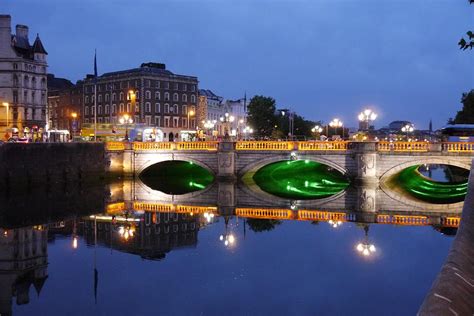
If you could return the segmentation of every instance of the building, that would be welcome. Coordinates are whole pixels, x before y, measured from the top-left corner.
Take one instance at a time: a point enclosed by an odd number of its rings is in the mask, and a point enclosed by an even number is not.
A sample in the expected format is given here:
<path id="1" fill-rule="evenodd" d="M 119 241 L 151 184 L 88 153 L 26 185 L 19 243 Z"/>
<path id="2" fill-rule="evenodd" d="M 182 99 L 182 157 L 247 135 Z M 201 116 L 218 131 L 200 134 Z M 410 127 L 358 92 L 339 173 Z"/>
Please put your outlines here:
<path id="1" fill-rule="evenodd" d="M 47 74 L 48 100 L 47 117 L 48 129 L 53 130 L 68 130 L 72 132 L 80 130 L 79 117 L 82 107 L 83 90 L 81 81 L 79 81 L 75 84 L 68 80 L 63 78 L 58 78 L 51 74 Z"/>
<path id="2" fill-rule="evenodd" d="M 47 62 L 46 57 L 47 53 L 38 34 L 32 46 L 30 44 L 28 26 L 22 25 L 16 25 L 16 30 L 15 35 L 11 33 L 11 15 L 0 15 L 0 101 L 9 103 L 7 107 L 0 109 L 0 131 L 4 137 L 8 128 L 17 128 L 21 136 L 25 132 L 35 131 L 44 128 L 46 123 L 47 91 Z"/>
<path id="3" fill-rule="evenodd" d="M 198 112 L 201 113 L 201 120 L 202 126 L 206 129 L 212 129 L 213 133 L 222 134 L 222 128 L 220 120 L 219 122 L 220 117 L 224 116 L 225 112 L 222 102 L 223 101 L 223 97 L 217 95 L 210 90 L 206 89 L 200 89 L 199 92 L 200 103 L 198 108 Z M 202 123 L 202 121 L 209 122 L 206 124 Z"/>
<path id="4" fill-rule="evenodd" d="M 413 126 L 413 124 L 409 121 L 393 121 L 388 125 L 388 129 L 392 132 L 396 132 L 394 133 L 401 132 L 402 127 L 407 126 L 405 125 Z"/>
<path id="5" fill-rule="evenodd" d="M 167 70 L 164 63 L 142 63 L 138 68 L 106 73 L 96 78 L 90 74 L 85 78 L 83 88 L 84 101 L 81 115 L 83 123 L 94 123 L 95 109 L 95 100 L 97 105 L 97 123 L 109 123 L 113 125 L 119 125 L 121 116 L 127 114 L 133 119 L 133 123 L 141 123 L 147 126 L 153 126 L 162 130 L 164 137 L 170 140 L 176 139 L 181 130 L 196 130 L 196 110 L 198 94 L 198 78 L 193 76 L 179 75 Z M 94 93 L 95 85 L 97 85 L 97 101 Z"/>
<path id="6" fill-rule="evenodd" d="M 12 315 L 12 298 L 16 296 L 16 304 L 21 305 L 29 303 L 30 290 L 32 286 L 36 289 L 38 296 L 47 278 L 48 255 L 47 252 L 47 239 L 48 231 L 46 226 L 40 225 L 34 226 L 11 229 L 0 228 L 0 288 L 0 315 Z"/>

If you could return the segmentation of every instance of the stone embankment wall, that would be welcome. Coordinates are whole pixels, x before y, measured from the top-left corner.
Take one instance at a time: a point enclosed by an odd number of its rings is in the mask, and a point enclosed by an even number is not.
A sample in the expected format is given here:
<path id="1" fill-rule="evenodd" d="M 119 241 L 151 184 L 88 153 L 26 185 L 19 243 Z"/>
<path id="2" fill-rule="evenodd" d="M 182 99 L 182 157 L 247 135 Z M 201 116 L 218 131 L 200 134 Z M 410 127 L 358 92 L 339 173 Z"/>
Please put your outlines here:
<path id="1" fill-rule="evenodd" d="M 426 298 L 420 308 L 419 315 L 474 315 L 474 166 L 470 173 L 468 193 L 465 200 L 462 215 L 462 220 L 456 236 L 453 242 L 446 261 Z"/>
<path id="2" fill-rule="evenodd" d="M 15 143 L 0 145 L 0 190 L 5 191 L 24 189 L 30 189 L 41 186 L 48 186 L 63 185 L 69 183 L 85 183 L 101 179 L 105 177 L 110 165 L 110 160 L 105 150 L 103 143 L 46 143 L 20 144 Z"/>

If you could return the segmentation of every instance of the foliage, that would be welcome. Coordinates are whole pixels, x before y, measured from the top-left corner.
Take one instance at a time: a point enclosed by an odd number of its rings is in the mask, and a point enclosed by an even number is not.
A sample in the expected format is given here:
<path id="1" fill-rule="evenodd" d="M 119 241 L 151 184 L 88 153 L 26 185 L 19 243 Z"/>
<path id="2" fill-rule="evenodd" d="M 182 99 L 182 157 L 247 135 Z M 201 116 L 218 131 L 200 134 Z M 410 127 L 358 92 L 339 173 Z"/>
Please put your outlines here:
<path id="1" fill-rule="evenodd" d="M 270 97 L 260 96 L 254 96 L 250 101 L 248 108 L 248 121 L 249 125 L 253 127 L 256 137 L 268 137 L 272 136 L 273 131 L 277 122 L 275 114 L 276 108 L 276 103 L 274 99 Z"/>
<path id="2" fill-rule="evenodd" d="M 247 218 L 247 223 L 250 229 L 255 232 L 260 232 L 269 231 L 273 230 L 276 226 L 281 224 L 282 222 L 278 220 L 266 219 L 259 219 Z"/>
<path id="3" fill-rule="evenodd" d="M 474 47 L 474 34 L 472 31 L 468 31 L 467 33 L 466 31 L 467 37 L 467 39 L 463 38 L 458 42 L 458 44 L 462 50 L 471 49 Z M 474 4 L 474 0 L 468 0 L 470 4 Z"/>
<path id="4" fill-rule="evenodd" d="M 458 111 L 454 121 L 455 121 L 456 124 L 474 124 L 474 90 L 472 90 L 468 93 L 463 93 L 463 94 L 461 101 L 462 105 L 463 103 L 463 107 L 461 111 Z"/>

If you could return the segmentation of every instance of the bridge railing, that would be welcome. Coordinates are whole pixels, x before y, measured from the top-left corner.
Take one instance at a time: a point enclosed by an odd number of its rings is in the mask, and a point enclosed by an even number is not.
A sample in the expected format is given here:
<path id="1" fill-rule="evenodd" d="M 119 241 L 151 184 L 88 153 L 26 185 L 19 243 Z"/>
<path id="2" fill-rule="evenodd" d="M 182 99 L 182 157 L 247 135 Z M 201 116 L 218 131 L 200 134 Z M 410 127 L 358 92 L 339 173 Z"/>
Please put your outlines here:
<path id="1" fill-rule="evenodd" d="M 240 150 L 271 151 L 286 151 L 295 149 L 295 143 L 290 141 L 236 141 L 236 150 Z"/>
<path id="2" fill-rule="evenodd" d="M 132 148 L 136 151 L 146 151 L 165 150 L 173 150 L 174 148 L 174 143 L 172 142 L 134 142 Z"/>
<path id="3" fill-rule="evenodd" d="M 297 144 L 298 150 L 305 151 L 343 151 L 348 149 L 348 142 L 344 141 L 299 141 Z"/>
<path id="4" fill-rule="evenodd" d="M 241 217 L 252 218 L 278 219 L 292 219 L 293 211 L 286 209 L 270 209 L 248 208 L 236 208 L 236 215 Z"/>
<path id="5" fill-rule="evenodd" d="M 378 151 L 385 152 L 392 152 L 390 151 L 397 152 L 428 152 L 430 149 L 430 143 L 422 141 L 423 142 L 395 142 L 381 141 L 379 142 L 378 143 Z"/>
<path id="6" fill-rule="evenodd" d="M 179 142 L 175 143 L 176 145 L 176 150 L 198 150 L 217 151 L 219 142 L 215 141 L 199 141 L 197 142 Z"/>
<path id="7" fill-rule="evenodd" d="M 470 142 L 446 142 L 442 143 L 442 149 L 443 151 L 452 152 L 474 152 L 474 143 Z"/>
<path id="8" fill-rule="evenodd" d="M 145 151 L 168 150 L 177 150 L 190 151 L 194 150 L 199 151 L 216 151 L 218 148 L 218 142 L 212 141 L 205 142 L 133 142 L 133 150 L 140 151 Z"/>
<path id="9" fill-rule="evenodd" d="M 107 151 L 123 151 L 125 148 L 125 143 L 117 141 L 108 141 L 110 142 L 106 142 L 105 147 Z"/>
<path id="10" fill-rule="evenodd" d="M 430 225 L 430 221 L 428 217 L 426 216 L 403 215 L 387 215 L 381 214 L 383 215 L 377 215 L 376 222 L 382 224 L 406 225 L 413 226 L 421 226 Z"/>
<path id="11" fill-rule="evenodd" d="M 322 221 L 329 221 L 329 220 L 345 222 L 350 220 L 348 217 L 350 214 L 339 212 L 318 211 L 310 210 L 299 210 L 297 216 L 298 220 Z"/>

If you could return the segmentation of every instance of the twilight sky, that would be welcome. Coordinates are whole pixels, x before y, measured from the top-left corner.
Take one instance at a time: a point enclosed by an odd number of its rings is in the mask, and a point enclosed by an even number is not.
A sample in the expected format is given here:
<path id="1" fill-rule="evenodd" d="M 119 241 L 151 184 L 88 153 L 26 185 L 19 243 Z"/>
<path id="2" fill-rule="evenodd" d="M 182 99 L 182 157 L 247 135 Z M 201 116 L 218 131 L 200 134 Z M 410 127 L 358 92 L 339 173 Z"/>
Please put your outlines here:
<path id="1" fill-rule="evenodd" d="M 12 24 L 27 24 L 30 28 L 30 41 L 39 32 L 48 54 L 49 72 L 75 81 L 92 72 L 94 48 L 97 48 L 99 73 L 137 67 L 143 62 L 153 61 L 166 63 L 168 69 L 176 73 L 198 76 L 201 88 L 210 89 L 228 99 L 259 94 L 275 97 L 278 107 L 290 108 L 309 119 L 328 121 L 338 116 L 349 127 L 357 125 L 357 114 L 368 104 L 380 114 L 375 127 L 380 127 L 396 119 L 412 120 L 418 128 L 427 128 L 429 119 L 433 119 L 434 127 L 439 128 L 461 108 L 460 99 L 462 93 L 474 88 L 474 51 L 459 51 L 457 41 L 470 29 L 474 29 L 474 5 L 469 5 L 467 0 L 269 0 L 167 0 L 1 0 L 0 13 L 12 15 Z"/>

